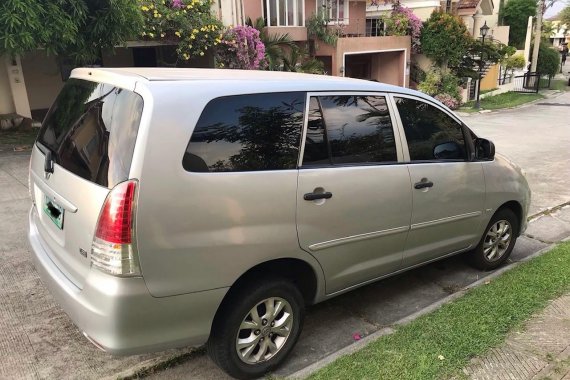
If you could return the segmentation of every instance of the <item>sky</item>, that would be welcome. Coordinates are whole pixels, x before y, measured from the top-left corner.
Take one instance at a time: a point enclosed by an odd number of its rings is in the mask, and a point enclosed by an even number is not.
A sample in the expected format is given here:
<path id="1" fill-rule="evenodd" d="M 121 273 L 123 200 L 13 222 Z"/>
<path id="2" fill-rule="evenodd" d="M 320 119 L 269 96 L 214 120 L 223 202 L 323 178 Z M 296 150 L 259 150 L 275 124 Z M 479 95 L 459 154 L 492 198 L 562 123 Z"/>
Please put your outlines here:
<path id="1" fill-rule="evenodd" d="M 559 12 L 566 6 L 570 6 L 570 0 L 557 0 L 552 7 L 549 8 L 545 13 L 544 17 L 547 19 L 554 16 Z"/>

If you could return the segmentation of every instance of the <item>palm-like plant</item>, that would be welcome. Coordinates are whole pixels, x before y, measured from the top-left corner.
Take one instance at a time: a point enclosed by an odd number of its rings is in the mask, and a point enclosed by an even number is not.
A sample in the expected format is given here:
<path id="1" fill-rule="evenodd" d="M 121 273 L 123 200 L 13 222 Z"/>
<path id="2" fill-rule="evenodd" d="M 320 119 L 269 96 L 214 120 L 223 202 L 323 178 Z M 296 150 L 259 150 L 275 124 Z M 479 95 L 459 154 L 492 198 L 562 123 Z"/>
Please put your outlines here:
<path id="1" fill-rule="evenodd" d="M 265 57 L 268 64 L 268 70 L 275 71 L 286 71 L 319 74 L 324 74 L 323 64 L 322 62 L 310 56 L 304 48 L 300 47 L 290 38 L 288 34 L 274 34 L 270 35 L 265 28 L 265 23 L 264 19 L 260 17 L 253 22 L 249 17 L 246 21 L 246 24 L 255 28 L 260 32 L 260 37 L 265 46 Z"/>
<path id="2" fill-rule="evenodd" d="M 288 56 L 283 56 L 283 70 L 286 71 L 306 73 L 315 74 L 324 74 L 324 66 L 323 62 L 312 57 L 308 53 L 306 49 L 297 47 L 291 50 Z"/>
<path id="3" fill-rule="evenodd" d="M 288 34 L 276 34 L 270 35 L 265 28 L 265 22 L 263 18 L 257 18 L 254 23 L 249 16 L 246 21 L 246 25 L 253 27 L 259 31 L 261 40 L 265 46 L 265 56 L 268 63 L 268 69 L 272 71 L 278 71 L 282 69 L 283 65 L 283 60 L 286 50 L 293 50 L 298 47 L 295 42 L 290 38 Z"/>

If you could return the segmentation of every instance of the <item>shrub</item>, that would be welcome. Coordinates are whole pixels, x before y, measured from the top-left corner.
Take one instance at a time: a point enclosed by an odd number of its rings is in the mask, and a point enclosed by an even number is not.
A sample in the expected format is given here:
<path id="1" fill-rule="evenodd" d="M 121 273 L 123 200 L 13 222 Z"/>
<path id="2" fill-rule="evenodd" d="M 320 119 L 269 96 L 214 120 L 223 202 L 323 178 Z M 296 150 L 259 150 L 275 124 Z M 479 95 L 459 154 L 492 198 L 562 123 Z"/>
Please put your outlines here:
<path id="1" fill-rule="evenodd" d="M 461 103 L 461 89 L 459 86 L 459 79 L 448 71 L 442 71 L 438 69 L 434 69 L 427 73 L 425 80 L 418 85 L 418 90 L 419 90 L 429 95 L 434 97 L 452 109 L 456 109 Z"/>
<path id="2" fill-rule="evenodd" d="M 339 36 L 340 30 L 333 28 L 329 28 L 328 25 L 329 19 L 321 9 L 319 12 L 312 15 L 307 21 L 307 31 L 309 39 L 318 39 L 327 44 L 335 47 Z"/>
<path id="3" fill-rule="evenodd" d="M 210 9 L 212 0 L 174 0 L 170 1 L 156 0 L 139 0 L 140 8 L 144 18 L 144 29 L 141 34 L 142 38 L 149 40 L 168 41 L 178 43 L 177 52 L 180 59 L 188 60 L 193 56 L 203 56 L 210 49 L 219 44 L 223 25 L 212 14 Z"/>
<path id="4" fill-rule="evenodd" d="M 393 7 L 392 14 L 401 15 L 407 19 L 408 29 L 406 34 L 408 34 L 411 36 L 412 48 L 412 52 L 419 53 L 421 45 L 420 40 L 423 23 L 421 19 L 413 13 L 411 9 L 403 6 L 398 2 L 396 2 Z"/>
<path id="5" fill-rule="evenodd" d="M 421 42 L 422 52 L 438 64 L 446 68 L 448 64 L 452 66 L 456 66 L 460 64 L 462 58 L 470 44 L 471 38 L 463 21 L 459 18 L 450 14 L 438 12 L 433 12 L 422 28 L 421 37 Z"/>
<path id="6" fill-rule="evenodd" d="M 520 69 L 524 68 L 526 62 L 524 56 L 520 54 L 515 54 L 508 58 L 505 63 L 505 68 L 508 69 Z"/>
<path id="7" fill-rule="evenodd" d="M 449 94 L 443 93 L 445 94 L 439 94 L 434 97 L 436 99 L 442 103 L 446 106 L 453 110 L 457 109 L 461 103 L 460 100 L 454 97 Z"/>
<path id="8" fill-rule="evenodd" d="M 537 67 L 537 72 L 544 75 L 554 76 L 559 71 L 560 67 L 560 55 L 557 51 L 552 48 L 548 46 L 544 42 L 540 44 L 539 49 Z M 531 55 L 533 50 L 531 46 Z M 531 61 L 532 61 L 532 56 L 530 57 Z"/>
<path id="9" fill-rule="evenodd" d="M 386 35 L 395 36 L 404 36 L 408 35 L 409 22 L 407 17 L 404 14 L 392 12 L 389 16 L 382 17 L 386 28 Z"/>
<path id="10" fill-rule="evenodd" d="M 526 62 L 524 56 L 520 54 L 514 54 L 505 59 L 502 65 L 503 73 L 503 85 L 506 81 L 506 78 L 509 73 L 513 75 L 515 69 L 521 69 L 525 67 Z"/>
<path id="11" fill-rule="evenodd" d="M 255 28 L 248 26 L 238 26 L 228 29 L 223 35 L 221 42 L 217 50 L 216 57 L 216 63 L 218 67 L 223 68 L 238 69 L 255 70 L 264 68 L 267 64 L 265 58 L 265 47 L 260 38 L 260 32 Z"/>
<path id="12" fill-rule="evenodd" d="M 380 16 L 381 21 L 385 24 L 385 35 L 392 36 L 402 36 L 411 35 L 412 49 L 414 53 L 420 53 L 420 42 L 421 30 L 423 26 L 423 23 L 420 18 L 415 15 L 412 10 L 403 6 L 399 2 L 395 2 L 392 8 L 392 12 L 388 15 Z"/>

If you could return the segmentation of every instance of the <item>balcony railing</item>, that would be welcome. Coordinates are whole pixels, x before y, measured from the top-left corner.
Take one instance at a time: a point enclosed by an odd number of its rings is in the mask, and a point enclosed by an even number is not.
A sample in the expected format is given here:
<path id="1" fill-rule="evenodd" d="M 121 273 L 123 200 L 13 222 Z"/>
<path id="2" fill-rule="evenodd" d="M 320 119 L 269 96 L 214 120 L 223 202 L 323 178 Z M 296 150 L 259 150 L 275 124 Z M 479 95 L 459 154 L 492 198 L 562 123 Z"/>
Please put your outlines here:
<path id="1" fill-rule="evenodd" d="M 340 38 L 363 37 L 370 37 L 385 36 L 384 28 L 383 24 L 376 19 L 350 18 L 344 18 L 340 19 L 332 19 L 328 21 L 328 27 L 331 28 L 336 29 Z"/>

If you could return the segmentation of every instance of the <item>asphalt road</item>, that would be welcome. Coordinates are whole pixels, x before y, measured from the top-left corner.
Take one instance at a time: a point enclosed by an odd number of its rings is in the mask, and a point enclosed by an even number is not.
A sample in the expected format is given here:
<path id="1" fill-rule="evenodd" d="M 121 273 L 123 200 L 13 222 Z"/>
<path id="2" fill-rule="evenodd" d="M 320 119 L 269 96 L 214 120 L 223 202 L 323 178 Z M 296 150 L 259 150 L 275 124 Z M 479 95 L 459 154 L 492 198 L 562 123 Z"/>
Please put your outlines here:
<path id="1" fill-rule="evenodd" d="M 532 192 L 531 216 L 550 207 L 570 201 L 570 92 L 566 92 L 559 96 L 539 101 L 533 104 L 510 110 L 497 111 L 483 114 L 476 114 L 462 118 L 479 136 L 490 138 L 495 144 L 497 152 L 504 154 L 525 169 Z"/>
<path id="2" fill-rule="evenodd" d="M 44 378 L 73 379 L 110 378 L 158 363 L 189 351 L 178 350 L 150 355 L 114 358 L 98 350 L 86 340 L 56 304 L 41 283 L 33 267 L 25 236 L 29 199 L 27 187 L 28 156 L 24 154 L 11 154 L 1 153 L 0 161 L 0 378 Z M 323 358 L 352 343 L 354 334 L 366 336 L 451 294 L 485 275 L 465 265 L 460 258 L 451 258 L 357 290 L 310 308 L 301 339 L 290 357 L 276 375 L 289 375 Z M 570 148 L 570 92 L 562 96 L 542 101 L 551 105 L 533 105 L 513 110 L 468 116 L 463 119 L 478 133 L 495 141 L 498 152 L 504 153 L 526 170 L 533 193 L 531 214 L 570 201 Z M 529 228 L 532 237 L 521 237 L 511 258 L 518 260 L 535 252 L 564 234 L 567 228 L 550 217 L 545 217 Z M 150 376 L 157 379 L 219 379 L 225 377 L 199 349 L 181 364 Z"/>

